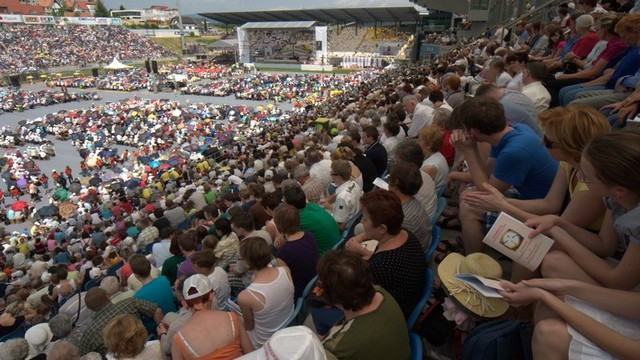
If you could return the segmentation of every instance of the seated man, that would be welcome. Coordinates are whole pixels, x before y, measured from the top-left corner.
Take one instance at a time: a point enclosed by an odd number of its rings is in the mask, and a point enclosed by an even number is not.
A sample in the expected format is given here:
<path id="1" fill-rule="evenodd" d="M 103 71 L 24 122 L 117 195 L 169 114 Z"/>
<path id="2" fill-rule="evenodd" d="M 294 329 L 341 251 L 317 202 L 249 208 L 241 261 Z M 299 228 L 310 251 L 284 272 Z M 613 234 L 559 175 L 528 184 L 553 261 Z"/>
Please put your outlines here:
<path id="1" fill-rule="evenodd" d="M 482 84 L 475 92 L 475 97 L 484 96 L 494 99 L 502 104 L 504 115 L 508 124 L 524 124 L 530 127 L 536 134 L 541 135 L 542 133 L 538 123 L 536 106 L 527 96 L 520 92 L 499 88 L 492 84 Z"/>
<path id="2" fill-rule="evenodd" d="M 548 109 L 551 100 L 551 96 L 547 89 L 543 86 L 541 82 L 545 77 L 547 73 L 547 67 L 541 62 L 529 62 L 524 65 L 523 76 L 522 80 L 523 86 L 521 92 L 533 102 L 538 113 L 547 109 Z"/>
<path id="3" fill-rule="evenodd" d="M 465 101 L 456 111 L 454 115 L 464 128 L 464 132 L 459 130 L 452 134 L 451 141 L 467 162 L 470 171 L 463 176 L 457 173 L 455 177 L 467 182 L 473 182 L 476 188 L 486 192 L 484 184 L 488 183 L 503 193 L 513 187 L 519 192 L 519 196 L 524 199 L 532 199 L 543 198 L 549 190 L 556 174 L 558 163 L 553 160 L 536 135 L 528 127 L 521 124 L 507 125 L 504 107 L 492 97 L 479 96 Z M 484 213 L 461 201 L 459 218 L 462 226 L 462 236 L 466 254 L 482 251 Z M 483 142 L 491 144 L 491 153 L 488 161 L 481 159 L 478 142 Z"/>
<path id="4" fill-rule="evenodd" d="M 122 314 L 132 314 L 140 317 L 145 316 L 153 317 L 157 325 L 162 322 L 162 310 L 153 303 L 134 298 L 126 299 L 115 304 L 111 303 L 109 298 L 105 290 L 95 286 L 86 293 L 86 307 L 95 312 L 90 323 L 85 328 L 81 337 L 80 354 L 84 355 L 92 351 L 99 352 L 102 356 L 106 356 L 106 349 L 102 335 L 104 327 L 115 317 Z"/>
<path id="5" fill-rule="evenodd" d="M 340 230 L 344 229 L 349 221 L 357 215 L 360 210 L 360 205 L 359 201 L 363 194 L 363 190 L 351 179 L 351 166 L 349 162 L 345 160 L 334 160 L 331 165 L 331 174 L 333 181 L 337 186 L 335 194 L 336 198 L 332 208 L 331 214 L 338 224 Z"/>
<path id="6" fill-rule="evenodd" d="M 178 311 L 173 300 L 173 294 L 171 285 L 166 277 L 160 276 L 153 278 L 151 275 L 151 265 L 148 259 L 144 255 L 136 254 L 129 257 L 129 262 L 134 276 L 143 286 L 134 294 L 134 298 L 151 302 L 157 305 L 162 311 L 163 315 L 168 313 Z M 149 317 L 143 317 L 143 321 L 149 333 L 154 333 L 156 329 L 153 319 Z"/>

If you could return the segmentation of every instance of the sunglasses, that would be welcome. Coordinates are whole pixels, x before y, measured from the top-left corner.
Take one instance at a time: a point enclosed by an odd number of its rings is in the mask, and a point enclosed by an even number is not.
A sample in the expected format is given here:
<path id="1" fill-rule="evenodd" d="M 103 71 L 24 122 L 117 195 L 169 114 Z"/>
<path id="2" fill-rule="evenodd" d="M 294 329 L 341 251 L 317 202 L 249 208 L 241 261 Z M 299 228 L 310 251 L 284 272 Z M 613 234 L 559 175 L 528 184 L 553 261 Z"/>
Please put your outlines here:
<path id="1" fill-rule="evenodd" d="M 555 147 L 555 143 L 548 139 L 548 138 L 545 133 L 543 136 L 543 140 L 544 146 L 548 149 L 554 148 Z"/>

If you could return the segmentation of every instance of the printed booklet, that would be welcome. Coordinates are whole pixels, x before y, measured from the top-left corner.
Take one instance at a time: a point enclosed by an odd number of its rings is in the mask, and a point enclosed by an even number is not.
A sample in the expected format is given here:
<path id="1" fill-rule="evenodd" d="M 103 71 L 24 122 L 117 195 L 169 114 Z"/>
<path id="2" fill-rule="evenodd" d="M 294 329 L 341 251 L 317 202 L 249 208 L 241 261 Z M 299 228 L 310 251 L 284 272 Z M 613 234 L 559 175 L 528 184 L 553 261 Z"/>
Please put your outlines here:
<path id="1" fill-rule="evenodd" d="M 523 266 L 532 271 L 538 268 L 544 257 L 552 246 L 554 242 L 552 239 L 542 234 L 529 239 L 528 235 L 534 230 L 525 225 L 520 221 L 505 213 L 501 212 L 496 221 L 484 238 L 483 242 L 504 255 Z"/>

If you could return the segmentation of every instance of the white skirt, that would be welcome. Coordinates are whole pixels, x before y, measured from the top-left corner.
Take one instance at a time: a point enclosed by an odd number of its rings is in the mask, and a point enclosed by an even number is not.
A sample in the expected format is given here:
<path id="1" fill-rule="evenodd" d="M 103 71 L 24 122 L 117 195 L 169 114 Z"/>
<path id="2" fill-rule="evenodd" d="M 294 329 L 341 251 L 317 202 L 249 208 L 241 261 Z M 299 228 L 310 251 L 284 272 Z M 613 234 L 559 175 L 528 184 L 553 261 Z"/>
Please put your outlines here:
<path id="1" fill-rule="evenodd" d="M 604 325 L 629 338 L 640 340 L 640 320 L 627 318 L 593 306 L 581 300 L 571 296 L 567 296 L 563 299 L 567 304 Z M 568 331 L 572 338 L 569 350 L 569 359 L 584 360 L 590 359 L 599 360 L 617 359 L 615 357 L 599 347 L 576 330 L 572 326 L 567 325 Z"/>

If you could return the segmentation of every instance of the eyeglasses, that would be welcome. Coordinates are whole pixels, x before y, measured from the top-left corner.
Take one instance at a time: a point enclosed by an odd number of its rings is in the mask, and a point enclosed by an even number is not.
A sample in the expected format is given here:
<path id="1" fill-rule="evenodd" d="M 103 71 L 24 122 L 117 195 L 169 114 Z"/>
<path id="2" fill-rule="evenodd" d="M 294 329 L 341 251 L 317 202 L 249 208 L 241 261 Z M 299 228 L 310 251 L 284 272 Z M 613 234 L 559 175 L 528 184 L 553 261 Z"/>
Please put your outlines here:
<path id="1" fill-rule="evenodd" d="M 597 184 L 601 183 L 597 181 L 595 181 L 586 176 L 586 174 L 581 170 L 580 169 L 577 173 L 577 176 L 578 180 L 586 184 Z"/>
<path id="2" fill-rule="evenodd" d="M 551 141 L 546 135 L 545 133 L 543 136 L 543 141 L 544 145 L 547 149 L 551 149 L 556 147 L 555 145 L 556 143 Z"/>

